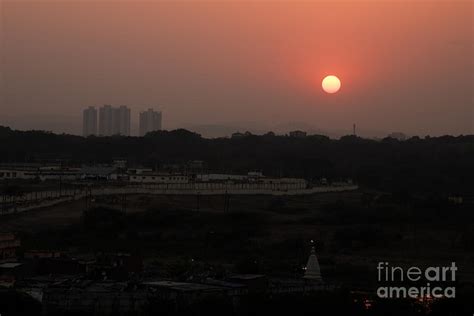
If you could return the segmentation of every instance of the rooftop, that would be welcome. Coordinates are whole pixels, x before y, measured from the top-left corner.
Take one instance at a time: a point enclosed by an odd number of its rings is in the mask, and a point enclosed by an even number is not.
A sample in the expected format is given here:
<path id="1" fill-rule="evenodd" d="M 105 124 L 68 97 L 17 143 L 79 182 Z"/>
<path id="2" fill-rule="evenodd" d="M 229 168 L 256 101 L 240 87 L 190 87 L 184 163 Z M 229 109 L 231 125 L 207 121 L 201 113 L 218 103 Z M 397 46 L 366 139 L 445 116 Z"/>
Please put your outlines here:
<path id="1" fill-rule="evenodd" d="M 179 282 L 169 281 L 150 281 L 148 282 L 143 282 L 143 286 L 144 285 L 155 287 L 167 288 L 172 290 L 184 292 L 189 291 L 216 291 L 225 290 L 227 287 L 208 284 L 192 283 Z"/>
<path id="2" fill-rule="evenodd" d="M 10 263 L 1 263 L 0 265 L 0 269 L 8 269 L 15 268 L 19 266 L 23 265 L 23 263 L 12 262 Z"/>

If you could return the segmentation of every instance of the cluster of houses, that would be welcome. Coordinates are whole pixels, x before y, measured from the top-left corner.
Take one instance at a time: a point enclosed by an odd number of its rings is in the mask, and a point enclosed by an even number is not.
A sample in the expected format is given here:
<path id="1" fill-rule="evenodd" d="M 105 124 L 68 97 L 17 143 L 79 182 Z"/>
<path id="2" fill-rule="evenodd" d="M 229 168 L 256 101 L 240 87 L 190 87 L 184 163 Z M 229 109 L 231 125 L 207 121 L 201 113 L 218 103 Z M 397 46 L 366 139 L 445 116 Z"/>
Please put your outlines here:
<path id="1" fill-rule="evenodd" d="M 319 264 L 313 247 L 303 273 L 299 277 L 285 278 L 275 278 L 260 274 L 227 274 L 223 277 L 217 277 L 211 273 L 204 271 L 194 274 L 186 280 L 178 280 L 160 277 L 153 269 L 148 270 L 144 264 L 141 256 L 128 253 L 115 253 L 75 254 L 61 251 L 20 249 L 22 241 L 13 233 L 0 233 L 0 290 L 15 290 L 30 296 L 41 304 L 44 314 L 82 313 L 86 312 L 96 315 L 111 315 L 140 314 L 152 306 L 163 312 L 166 306 L 176 309 L 185 307 L 208 298 L 217 298 L 222 301 L 230 301 L 233 308 L 238 308 L 240 298 L 253 294 L 272 295 L 291 293 L 305 294 L 310 292 L 333 289 L 322 281 Z"/>
<path id="2" fill-rule="evenodd" d="M 303 189 L 307 187 L 307 183 L 305 179 L 295 178 L 272 178 L 264 176 L 261 172 L 249 172 L 243 175 L 212 173 L 206 173 L 202 172 L 202 168 L 195 168 L 191 170 L 178 170 L 171 168 L 167 168 L 163 170 L 155 170 L 151 168 L 126 168 L 126 161 L 115 161 L 110 165 L 101 165 L 74 167 L 67 167 L 59 165 L 19 164 L 6 164 L 0 165 L 0 180 L 8 181 L 19 180 L 54 181 L 70 182 L 79 181 L 118 181 L 134 183 L 153 184 L 176 184 L 199 183 L 247 183 L 270 184 L 288 184 L 297 189 Z M 200 165 L 196 162 L 193 162 L 194 165 Z"/>

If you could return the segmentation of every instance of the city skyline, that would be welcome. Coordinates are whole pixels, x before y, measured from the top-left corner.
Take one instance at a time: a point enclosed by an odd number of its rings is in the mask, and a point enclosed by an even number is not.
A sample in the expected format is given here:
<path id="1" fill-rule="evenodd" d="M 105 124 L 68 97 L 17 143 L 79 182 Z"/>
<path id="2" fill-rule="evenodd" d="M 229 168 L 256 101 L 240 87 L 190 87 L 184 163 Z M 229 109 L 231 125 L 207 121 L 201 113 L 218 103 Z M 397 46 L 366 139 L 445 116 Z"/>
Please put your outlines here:
<path id="1" fill-rule="evenodd" d="M 167 129 L 186 128 L 210 135 L 215 126 L 253 130 L 270 130 L 277 126 L 293 123 L 334 134 L 349 134 L 353 123 L 358 124 L 361 135 L 382 136 L 395 132 L 421 136 L 472 134 L 474 126 L 473 95 L 474 88 L 473 71 L 472 1 L 357 1 L 357 5 L 330 1 L 253 2 L 95 1 L 8 1 L 2 1 L 1 41 L 2 73 L 0 123 L 16 129 L 40 129 L 81 135 L 80 111 L 86 104 L 136 104 L 130 109 L 137 114 L 145 104 L 164 104 Z M 328 75 L 337 75 L 343 85 L 337 93 L 330 95 L 321 90 L 321 80 Z M 132 118 L 132 134 L 138 131 L 138 118 Z M 108 16 L 108 23 L 103 23 L 103 16 Z"/>
<path id="2" fill-rule="evenodd" d="M 124 105 L 117 107 L 111 105 L 105 104 L 97 110 L 96 106 L 89 106 L 83 110 L 82 125 L 82 136 L 86 137 L 91 136 L 111 136 L 115 135 L 128 136 L 143 136 L 150 132 L 162 130 L 162 111 L 155 111 L 152 107 L 139 113 L 139 129 L 138 133 L 134 133 L 131 128 L 131 124 L 132 112 L 129 107 Z"/>

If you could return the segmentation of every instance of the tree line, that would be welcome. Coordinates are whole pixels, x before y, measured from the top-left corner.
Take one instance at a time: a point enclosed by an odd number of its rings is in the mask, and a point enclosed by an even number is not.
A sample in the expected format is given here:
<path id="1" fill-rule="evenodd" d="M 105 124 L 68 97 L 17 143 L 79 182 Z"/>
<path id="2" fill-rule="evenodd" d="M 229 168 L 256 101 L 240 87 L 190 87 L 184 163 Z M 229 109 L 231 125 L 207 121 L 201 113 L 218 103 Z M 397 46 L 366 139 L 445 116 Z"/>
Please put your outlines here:
<path id="1" fill-rule="evenodd" d="M 311 135 L 303 137 L 276 136 L 271 133 L 264 135 L 251 135 L 235 138 L 222 138 L 206 139 L 195 133 L 182 129 L 149 133 L 144 137 L 85 137 L 39 131 L 16 131 L 6 127 L 0 127 L 0 163 L 25 162 L 60 162 L 65 165 L 109 163 L 116 159 L 125 159 L 131 165 L 138 166 L 158 167 L 168 164 L 183 164 L 195 160 L 203 161 L 207 169 L 217 172 L 236 173 L 245 173 L 251 170 L 261 170 L 265 175 L 272 176 L 301 177 L 314 181 L 323 177 L 330 180 L 352 178 L 361 185 L 381 190 L 443 193 L 448 194 L 469 194 L 474 192 L 472 181 L 474 174 L 474 136 L 413 137 L 404 141 L 388 138 L 380 140 L 365 139 L 355 136 L 345 136 L 336 140 L 320 135 Z"/>

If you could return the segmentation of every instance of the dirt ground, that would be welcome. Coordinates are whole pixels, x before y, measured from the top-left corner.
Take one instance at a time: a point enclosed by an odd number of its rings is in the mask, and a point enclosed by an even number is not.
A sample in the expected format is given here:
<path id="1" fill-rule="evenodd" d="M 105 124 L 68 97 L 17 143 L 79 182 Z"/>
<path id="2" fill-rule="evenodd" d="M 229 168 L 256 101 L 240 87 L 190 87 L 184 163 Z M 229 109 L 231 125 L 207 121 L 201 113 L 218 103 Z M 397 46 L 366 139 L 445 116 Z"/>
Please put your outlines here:
<path id="1" fill-rule="evenodd" d="M 208 247 L 210 252 L 222 254 L 228 250 L 226 264 L 233 252 L 238 253 L 247 247 L 250 253 L 261 253 L 269 260 L 274 262 L 279 257 L 302 262 L 306 261 L 309 240 L 314 239 L 323 265 L 327 262 L 357 266 L 375 267 L 378 261 L 385 260 L 403 265 L 443 265 L 455 260 L 460 267 L 460 274 L 466 279 L 474 279 L 473 263 L 474 254 L 462 244 L 463 236 L 469 229 L 468 223 L 460 217 L 459 222 L 445 222 L 441 217 L 422 222 L 403 217 L 404 209 L 398 204 L 390 202 L 391 209 L 382 204 L 369 207 L 363 205 L 363 192 L 346 192 L 317 194 L 309 196 L 280 197 L 262 196 L 231 196 L 228 202 L 230 208 L 226 211 L 225 196 L 127 196 L 126 202 L 119 196 L 100 197 L 93 201 L 92 207 L 106 206 L 124 211 L 130 216 L 144 214 L 157 223 L 156 227 L 139 220 L 126 229 L 129 235 L 131 231 L 135 237 L 124 236 L 123 243 L 141 243 L 145 249 L 155 249 L 162 260 L 184 256 L 200 256 L 202 247 Z M 78 200 L 38 210 L 6 216 L 0 218 L 0 231 L 8 231 L 47 235 L 49 231 L 67 230 L 71 227 L 80 227 L 86 200 Z M 243 212 L 248 213 L 243 217 L 239 216 Z M 295 250 L 294 245 L 303 248 Z"/>

